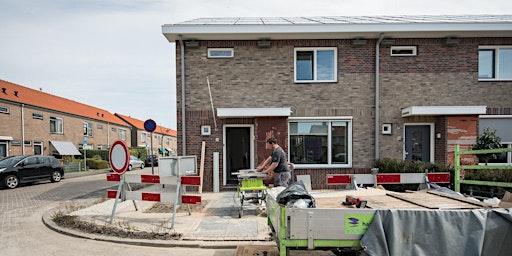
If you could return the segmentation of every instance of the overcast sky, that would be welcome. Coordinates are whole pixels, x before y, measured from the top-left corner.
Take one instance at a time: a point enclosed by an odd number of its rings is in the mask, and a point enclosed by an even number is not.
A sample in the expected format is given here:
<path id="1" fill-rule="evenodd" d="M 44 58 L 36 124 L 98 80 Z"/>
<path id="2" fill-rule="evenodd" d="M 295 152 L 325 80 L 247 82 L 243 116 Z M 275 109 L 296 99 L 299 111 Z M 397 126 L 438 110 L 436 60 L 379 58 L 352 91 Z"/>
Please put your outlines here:
<path id="1" fill-rule="evenodd" d="M 481 14 L 512 14 L 511 0 L 468 0 L 460 1 L 438 0 L 423 1 L 403 0 L 231 0 L 19 0 L 0 0 L 0 79 L 59 96 L 104 109 L 110 112 L 128 115 L 141 120 L 152 119 L 162 126 L 176 129 L 174 45 L 167 42 L 161 32 L 161 26 L 197 18 L 212 17 L 265 17 L 395 15 Z"/>

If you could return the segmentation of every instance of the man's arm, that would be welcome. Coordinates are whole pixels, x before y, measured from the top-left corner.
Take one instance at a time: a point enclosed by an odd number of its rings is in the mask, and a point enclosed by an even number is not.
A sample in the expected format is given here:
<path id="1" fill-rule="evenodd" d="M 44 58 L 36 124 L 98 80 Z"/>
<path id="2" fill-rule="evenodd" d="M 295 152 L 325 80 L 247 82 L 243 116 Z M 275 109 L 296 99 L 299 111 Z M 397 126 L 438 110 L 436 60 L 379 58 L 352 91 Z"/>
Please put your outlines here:
<path id="1" fill-rule="evenodd" d="M 271 156 L 270 156 L 267 158 L 256 167 L 256 169 L 258 172 L 262 171 L 265 167 L 266 166 L 271 162 Z"/>

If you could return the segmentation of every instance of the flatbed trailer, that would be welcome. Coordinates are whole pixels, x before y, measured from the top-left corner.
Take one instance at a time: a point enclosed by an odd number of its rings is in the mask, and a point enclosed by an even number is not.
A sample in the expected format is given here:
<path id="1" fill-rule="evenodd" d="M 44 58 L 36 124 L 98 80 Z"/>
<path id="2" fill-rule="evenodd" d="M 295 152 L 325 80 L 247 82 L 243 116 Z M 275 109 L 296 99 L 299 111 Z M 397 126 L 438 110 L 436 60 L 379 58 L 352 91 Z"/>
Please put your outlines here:
<path id="1" fill-rule="evenodd" d="M 281 256 L 289 255 L 289 250 L 308 250 L 329 249 L 338 255 L 343 255 L 344 250 L 361 250 L 361 245 L 360 241 L 372 222 L 375 214 L 380 209 L 394 209 L 401 211 L 414 210 L 423 213 L 445 211 L 464 211 L 484 209 L 494 209 L 491 205 L 446 193 L 430 191 L 420 191 L 408 193 L 400 193 L 377 189 L 348 190 L 325 192 L 310 192 L 316 203 L 316 208 L 289 208 L 277 203 L 277 195 L 284 189 L 275 188 L 268 190 L 266 201 L 268 223 L 271 228 Z M 364 197 L 367 202 L 366 208 L 357 208 L 343 204 L 347 195 L 358 197 Z"/>

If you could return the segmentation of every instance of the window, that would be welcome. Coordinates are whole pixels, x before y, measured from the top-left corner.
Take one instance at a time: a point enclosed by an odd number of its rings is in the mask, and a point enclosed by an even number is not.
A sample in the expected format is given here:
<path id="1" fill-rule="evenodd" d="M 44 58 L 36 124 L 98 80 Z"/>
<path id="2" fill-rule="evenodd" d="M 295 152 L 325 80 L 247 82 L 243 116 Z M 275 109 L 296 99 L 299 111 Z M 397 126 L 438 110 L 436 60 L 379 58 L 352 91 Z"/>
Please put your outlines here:
<path id="1" fill-rule="evenodd" d="M 233 58 L 234 56 L 234 52 L 233 48 L 209 48 L 208 51 L 208 58 Z"/>
<path id="2" fill-rule="evenodd" d="M 484 128 L 490 128 L 496 131 L 496 135 L 501 138 L 501 143 L 503 148 L 512 148 L 512 130 L 509 128 L 512 127 L 512 118 L 509 116 L 501 116 L 485 115 L 481 115 L 479 121 L 479 136 L 483 133 Z M 512 165 L 512 152 L 506 152 L 500 154 L 497 159 L 493 159 L 489 161 L 489 165 Z"/>
<path id="3" fill-rule="evenodd" d="M 481 46 L 479 49 L 479 54 L 478 58 L 479 62 L 478 67 L 478 74 L 480 80 L 512 80 L 512 46 L 504 46 L 500 47 L 492 46 Z"/>
<path id="4" fill-rule="evenodd" d="M 306 120 L 302 121 L 293 121 L 289 123 L 290 149 L 290 161 L 298 165 L 302 165 L 310 167 L 326 165 L 340 167 L 349 167 L 351 164 L 351 143 L 351 120 Z"/>
<path id="5" fill-rule="evenodd" d="M 416 56 L 417 54 L 417 46 L 393 46 L 390 48 L 391 54 L 391 56 Z"/>
<path id="6" fill-rule="evenodd" d="M 31 146 L 32 144 L 33 143 L 29 140 L 25 140 L 24 142 L 24 146 Z"/>
<path id="7" fill-rule="evenodd" d="M 32 113 L 32 117 L 35 119 L 41 119 L 42 121 L 43 117 L 43 114 L 37 113 Z"/>
<path id="8" fill-rule="evenodd" d="M 337 68 L 337 49 L 331 47 L 329 48 L 295 48 L 295 65 L 294 69 L 295 73 L 295 82 L 336 82 L 337 80 L 336 72 Z"/>
<path id="9" fill-rule="evenodd" d="M 146 143 L 147 139 L 147 134 L 143 132 L 141 134 L 141 143 Z"/>
<path id="10" fill-rule="evenodd" d="M 162 145 L 163 139 L 163 137 L 159 135 L 158 138 L 158 142 L 161 146 Z"/>
<path id="11" fill-rule="evenodd" d="M 126 140 L 126 130 L 122 129 L 118 129 L 119 131 L 119 139 Z"/>
<path id="12" fill-rule="evenodd" d="M 103 128 L 102 124 L 97 124 L 97 129 L 103 129 Z"/>
<path id="13" fill-rule="evenodd" d="M 63 120 L 62 118 L 54 117 L 50 117 L 50 132 L 53 133 L 63 133 Z"/>
<path id="14" fill-rule="evenodd" d="M 170 138 L 166 138 L 166 145 L 170 145 Z"/>
<path id="15" fill-rule="evenodd" d="M 7 107 L 0 106 L 0 113 L 9 114 L 9 108 Z"/>
<path id="16" fill-rule="evenodd" d="M 116 132 L 118 130 L 114 127 L 113 127 L 110 129 L 114 132 Z"/>
<path id="17" fill-rule="evenodd" d="M 88 136 L 92 137 L 93 135 L 93 128 L 92 130 L 93 125 L 90 123 L 88 123 L 84 122 L 83 125 L 83 134 L 84 136 Z"/>

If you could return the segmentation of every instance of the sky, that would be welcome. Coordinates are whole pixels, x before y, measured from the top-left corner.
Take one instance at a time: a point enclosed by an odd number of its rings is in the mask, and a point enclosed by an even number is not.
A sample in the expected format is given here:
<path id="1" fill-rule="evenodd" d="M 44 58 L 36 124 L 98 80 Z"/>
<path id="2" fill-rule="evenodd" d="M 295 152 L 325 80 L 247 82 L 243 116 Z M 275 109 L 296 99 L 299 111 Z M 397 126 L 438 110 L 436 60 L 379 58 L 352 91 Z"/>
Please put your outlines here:
<path id="1" fill-rule="evenodd" d="M 152 119 L 160 126 L 176 129 L 176 106 L 175 45 L 168 42 L 162 34 L 161 26 L 199 18 L 224 17 L 274 17 L 420 15 L 461 14 L 512 14 L 511 0 L 466 0 L 462 1 L 438 0 L 423 1 L 403 0 L 233 0 L 0 0 L 0 79 L 106 110 L 142 120 Z"/>

